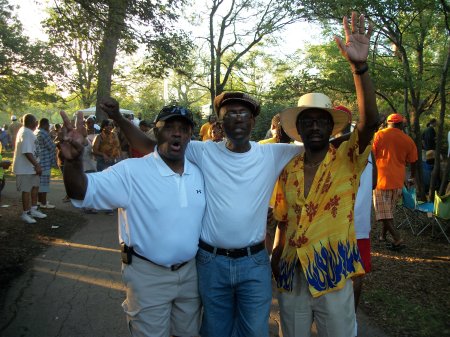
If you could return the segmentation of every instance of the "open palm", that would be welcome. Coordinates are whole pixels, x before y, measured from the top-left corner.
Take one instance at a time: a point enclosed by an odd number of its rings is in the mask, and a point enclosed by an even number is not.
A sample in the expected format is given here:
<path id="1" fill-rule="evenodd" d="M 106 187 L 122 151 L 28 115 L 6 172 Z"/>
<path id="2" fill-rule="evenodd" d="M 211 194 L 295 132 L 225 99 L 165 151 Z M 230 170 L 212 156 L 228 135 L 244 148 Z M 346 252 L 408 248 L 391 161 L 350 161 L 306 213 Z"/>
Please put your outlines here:
<path id="1" fill-rule="evenodd" d="M 368 53 L 369 51 L 370 37 L 372 33 L 372 25 L 369 24 L 366 32 L 364 15 L 361 14 L 357 19 L 357 12 L 352 12 L 351 21 L 351 28 L 349 25 L 347 17 L 343 17 L 343 23 L 345 34 L 345 44 L 339 37 L 335 37 L 338 47 L 345 58 L 354 64 L 363 63 L 367 61 Z"/>

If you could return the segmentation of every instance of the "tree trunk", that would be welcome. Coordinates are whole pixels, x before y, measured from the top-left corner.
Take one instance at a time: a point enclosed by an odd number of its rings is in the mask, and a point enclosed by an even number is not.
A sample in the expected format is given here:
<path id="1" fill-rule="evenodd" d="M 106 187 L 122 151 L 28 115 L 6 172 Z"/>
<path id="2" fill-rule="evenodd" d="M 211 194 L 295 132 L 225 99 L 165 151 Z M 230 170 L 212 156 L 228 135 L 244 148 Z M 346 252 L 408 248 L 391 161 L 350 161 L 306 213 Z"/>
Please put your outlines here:
<path id="1" fill-rule="evenodd" d="M 411 124 L 412 132 L 411 136 L 413 139 L 416 145 L 418 153 L 418 160 L 416 164 L 416 171 L 415 182 L 417 194 L 418 199 L 423 200 L 425 199 L 425 193 L 423 183 L 423 176 L 422 153 L 422 142 L 420 129 L 419 118 L 419 113 L 416 109 L 418 107 L 413 107 L 411 114 Z"/>
<path id="2" fill-rule="evenodd" d="M 125 25 L 126 10 L 128 5 L 129 0 L 109 0 L 108 20 L 105 26 L 103 40 L 100 48 L 98 66 L 98 83 L 97 90 L 96 113 L 97 121 L 100 121 L 108 117 L 100 110 L 99 105 L 102 99 L 111 95 L 111 81 L 119 40 L 124 29 Z"/>
<path id="3" fill-rule="evenodd" d="M 435 157 L 435 163 L 431 178 L 429 195 L 430 201 L 434 196 L 434 192 L 438 188 L 437 183 L 439 178 L 440 170 L 440 152 L 442 140 L 444 138 L 443 131 L 444 122 L 446 109 L 446 84 L 447 78 L 450 59 L 450 46 L 449 46 L 445 63 L 444 64 L 441 76 L 440 85 L 440 103 L 441 103 L 438 129 L 436 142 Z M 445 192 L 446 187 L 448 179 L 449 169 L 449 159 L 447 158 L 446 164 L 446 168 L 443 175 L 439 190 L 439 194 L 442 196 Z"/>

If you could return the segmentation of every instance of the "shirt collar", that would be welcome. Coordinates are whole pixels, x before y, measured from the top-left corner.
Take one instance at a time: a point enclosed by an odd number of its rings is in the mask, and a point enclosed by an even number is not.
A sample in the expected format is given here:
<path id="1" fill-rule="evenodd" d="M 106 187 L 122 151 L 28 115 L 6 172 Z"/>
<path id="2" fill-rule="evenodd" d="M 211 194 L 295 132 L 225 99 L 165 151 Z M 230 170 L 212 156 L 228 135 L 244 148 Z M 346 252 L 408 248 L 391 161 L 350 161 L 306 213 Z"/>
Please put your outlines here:
<path id="1" fill-rule="evenodd" d="M 157 146 L 155 146 L 154 150 L 151 154 L 155 159 L 155 163 L 159 173 L 162 176 L 170 176 L 179 175 L 179 174 L 173 171 L 164 161 L 159 154 L 157 150 Z M 187 175 L 191 173 L 191 171 L 192 163 L 190 163 L 185 157 L 184 164 L 184 171 L 183 175 Z"/>

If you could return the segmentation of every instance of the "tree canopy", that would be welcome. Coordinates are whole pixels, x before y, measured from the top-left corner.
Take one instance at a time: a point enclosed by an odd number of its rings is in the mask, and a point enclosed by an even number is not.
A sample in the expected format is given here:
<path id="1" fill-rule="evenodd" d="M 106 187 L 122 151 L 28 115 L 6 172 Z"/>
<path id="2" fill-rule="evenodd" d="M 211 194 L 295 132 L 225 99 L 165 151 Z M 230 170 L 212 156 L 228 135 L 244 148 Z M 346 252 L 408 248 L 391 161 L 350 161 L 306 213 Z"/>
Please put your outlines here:
<path id="1" fill-rule="evenodd" d="M 58 98 L 45 88 L 50 85 L 56 74 L 60 74 L 62 70 L 59 58 L 55 56 L 43 42 L 30 42 L 29 38 L 24 35 L 22 24 L 13 13 L 13 7 L 8 4 L 7 0 L 0 0 L 0 109 L 5 110 L 16 111 L 25 105 L 26 100 L 37 100 L 45 102 L 50 102 L 54 101 Z"/>

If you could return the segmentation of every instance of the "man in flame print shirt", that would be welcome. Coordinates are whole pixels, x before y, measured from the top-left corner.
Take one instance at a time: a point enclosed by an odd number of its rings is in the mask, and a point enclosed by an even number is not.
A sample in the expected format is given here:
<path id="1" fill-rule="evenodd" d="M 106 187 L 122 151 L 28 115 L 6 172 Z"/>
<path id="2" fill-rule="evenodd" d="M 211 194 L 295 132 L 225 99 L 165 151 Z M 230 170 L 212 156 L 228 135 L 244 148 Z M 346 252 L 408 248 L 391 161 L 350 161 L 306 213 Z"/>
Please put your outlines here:
<path id="1" fill-rule="evenodd" d="M 300 97 L 297 107 L 285 109 L 280 115 L 282 127 L 291 138 L 304 143 L 305 153 L 292 158 L 280 175 L 274 209 L 274 217 L 288 225 L 278 229 L 272 256 L 272 268 L 280 291 L 278 295 L 282 335 L 292 337 L 309 337 L 311 325 L 315 320 L 319 336 L 347 337 L 355 335 L 355 315 L 353 291 L 351 277 L 364 273 L 354 231 L 354 207 L 360 176 L 366 164 L 371 148 L 370 144 L 378 123 L 378 114 L 374 89 L 368 73 L 367 59 L 371 32 L 371 24 L 366 32 L 363 14 L 358 17 L 353 11 L 350 24 L 344 17 L 345 42 L 336 38 L 341 53 L 350 63 L 356 90 L 359 114 L 359 122 L 348 140 L 337 148 L 328 142 L 331 137 L 341 131 L 349 122 L 349 115 L 341 110 L 332 108 L 332 101 L 322 93 L 310 93 Z"/>
<path id="2" fill-rule="evenodd" d="M 278 287 L 291 292 L 295 266 L 298 260 L 308 282 L 310 291 L 313 297 L 319 296 L 331 291 L 338 290 L 344 286 L 346 279 L 364 273 L 360 260 L 359 252 L 357 248 L 353 220 L 355 199 L 359 184 L 359 177 L 366 164 L 371 147 L 367 146 L 363 153 L 359 155 L 358 138 L 358 133 L 354 131 L 349 141 L 345 142 L 337 149 L 330 145 L 328 152 L 317 171 L 308 196 L 305 198 L 303 191 L 304 181 L 304 155 L 300 155 L 289 163 L 280 175 L 279 186 L 274 210 L 276 218 L 282 221 L 287 221 L 285 249 L 280 260 L 280 275 L 277 281 Z"/>

